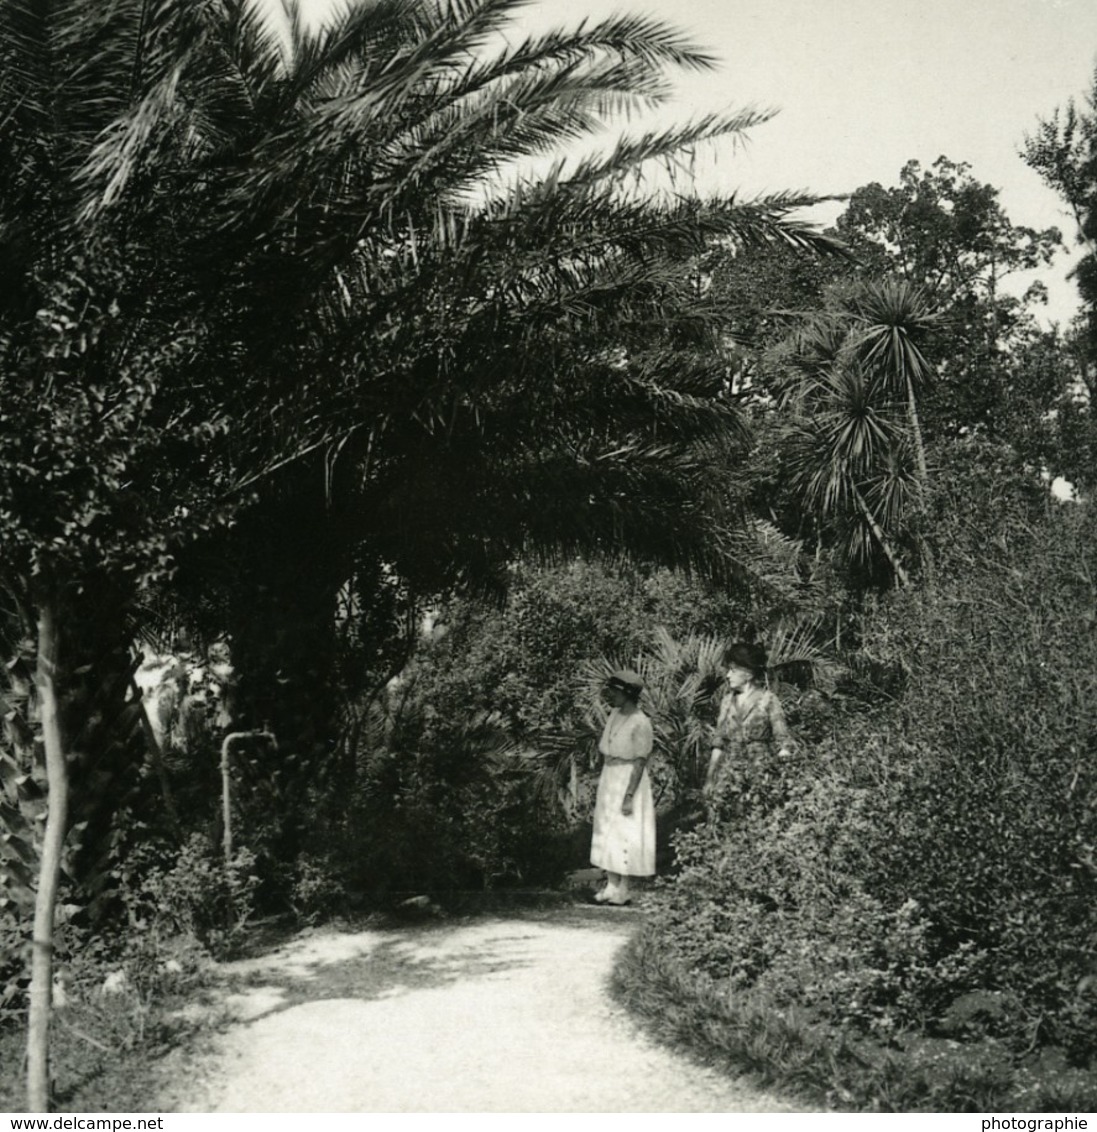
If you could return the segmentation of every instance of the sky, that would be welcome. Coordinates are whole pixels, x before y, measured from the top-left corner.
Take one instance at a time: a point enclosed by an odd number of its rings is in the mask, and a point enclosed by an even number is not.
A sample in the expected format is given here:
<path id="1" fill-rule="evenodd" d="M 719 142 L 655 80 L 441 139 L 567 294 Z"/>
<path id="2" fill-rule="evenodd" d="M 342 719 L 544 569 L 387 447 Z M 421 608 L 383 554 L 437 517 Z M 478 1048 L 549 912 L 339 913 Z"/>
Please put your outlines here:
<path id="1" fill-rule="evenodd" d="M 1060 227 L 1068 247 L 1052 268 L 1037 273 L 1052 295 L 1043 320 L 1066 322 L 1078 307 L 1073 284 L 1065 279 L 1075 252 L 1074 223 L 1060 202 L 1018 156 L 1026 133 L 1072 97 L 1081 101 L 1090 90 L 1097 61 L 1097 0 L 528 0 L 508 38 L 625 12 L 649 14 L 688 33 L 694 42 L 720 58 L 715 71 L 676 76 L 675 95 L 658 113 L 652 124 L 667 125 L 707 113 L 755 107 L 779 109 L 777 118 L 753 131 L 745 147 L 722 143 L 698 173 L 697 189 L 750 196 L 768 191 L 805 190 L 819 195 L 845 193 L 875 181 L 887 187 L 897 184 L 902 167 L 913 158 L 927 168 L 941 155 L 970 164 L 972 176 L 999 189 L 1002 204 L 1013 223 L 1035 228 Z M 305 0 L 310 17 L 320 15 L 332 0 Z M 815 216 L 830 223 L 842 207 L 830 205 Z M 1017 291 L 1032 279 L 1014 280 Z"/>
<path id="2" fill-rule="evenodd" d="M 971 175 L 1000 189 L 1000 201 L 1014 224 L 1040 228 L 1059 226 L 1070 249 L 1053 268 L 1038 273 L 1052 294 L 1045 318 L 1065 322 L 1077 308 L 1076 292 L 1066 277 L 1074 251 L 1074 223 L 1063 205 L 1018 156 L 1026 133 L 1070 98 L 1081 101 L 1090 89 L 1097 58 L 1097 0 L 544 0 L 529 7 L 521 22 L 528 29 L 573 24 L 623 11 L 648 13 L 678 27 L 721 59 L 715 72 L 681 77 L 675 98 L 658 112 L 660 120 L 675 121 L 709 112 L 753 106 L 778 108 L 777 118 L 755 130 L 746 146 L 716 155 L 698 187 L 753 194 L 784 189 L 843 194 L 874 181 L 887 187 L 897 184 L 902 167 L 913 158 L 927 168 L 941 155 L 971 164 Z M 832 220 L 842 206 L 830 206 L 819 218 Z"/>

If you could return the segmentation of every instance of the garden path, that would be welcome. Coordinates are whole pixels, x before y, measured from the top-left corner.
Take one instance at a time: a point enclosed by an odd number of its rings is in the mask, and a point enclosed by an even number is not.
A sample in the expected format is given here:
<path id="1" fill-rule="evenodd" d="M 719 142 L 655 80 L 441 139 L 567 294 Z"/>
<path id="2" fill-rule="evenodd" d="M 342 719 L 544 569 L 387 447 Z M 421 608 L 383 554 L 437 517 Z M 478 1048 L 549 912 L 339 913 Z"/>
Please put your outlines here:
<path id="1" fill-rule="evenodd" d="M 236 1018 L 208 1060 L 208 1072 L 192 1078 L 171 1106 L 176 1111 L 263 1112 L 696 1112 L 795 1111 L 779 1099 L 703 1067 L 650 1041 L 607 995 L 606 984 L 615 954 L 637 924 L 635 911 L 593 908 L 569 913 L 531 914 L 389 931 L 324 931 L 301 937 L 263 957 L 224 966 L 231 992 L 226 999 Z"/>

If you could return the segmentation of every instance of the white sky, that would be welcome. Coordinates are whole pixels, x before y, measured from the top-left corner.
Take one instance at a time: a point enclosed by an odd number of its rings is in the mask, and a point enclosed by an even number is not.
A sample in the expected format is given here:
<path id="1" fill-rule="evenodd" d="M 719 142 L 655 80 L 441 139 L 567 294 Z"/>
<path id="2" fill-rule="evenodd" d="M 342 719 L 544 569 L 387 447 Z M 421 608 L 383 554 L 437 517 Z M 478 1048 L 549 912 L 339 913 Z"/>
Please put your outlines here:
<path id="1" fill-rule="evenodd" d="M 524 19 L 529 25 L 568 24 L 621 11 L 642 11 L 672 22 L 722 59 L 716 73 L 682 77 L 679 97 L 661 116 L 679 117 L 750 105 L 780 108 L 777 118 L 753 132 L 749 145 L 715 165 L 721 188 L 753 193 L 783 189 L 806 189 L 816 193 L 847 192 L 874 180 L 891 187 L 908 159 L 918 159 L 926 168 L 940 155 L 971 164 L 973 176 L 1000 189 L 1003 206 L 1015 224 L 1060 227 L 1073 252 L 1074 224 L 1060 203 L 1018 156 L 1025 132 L 1072 96 L 1079 100 L 1089 89 L 1097 57 L 1097 0 L 541 0 Z M 1064 279 L 1070 261 L 1064 255 L 1052 271 L 1040 274 L 1053 294 L 1047 316 L 1065 321 L 1077 307 L 1074 285 Z"/>
<path id="2" fill-rule="evenodd" d="M 748 147 L 723 154 L 699 186 L 750 194 L 785 189 L 839 194 L 873 181 L 894 186 L 906 161 L 917 158 L 926 168 L 940 155 L 971 164 L 974 177 L 1000 188 L 1002 203 L 1013 222 L 1039 228 L 1057 224 L 1073 249 L 1073 221 L 1017 154 L 1026 131 L 1072 96 L 1079 99 L 1088 91 L 1097 58 L 1097 0 L 538 0 L 525 9 L 514 33 L 568 25 L 624 11 L 644 12 L 681 28 L 722 60 L 715 73 L 681 76 L 676 99 L 658 114 L 661 123 L 748 105 L 780 108 L 778 118 L 753 133 Z M 1040 274 L 1053 293 L 1048 315 L 1065 321 L 1077 307 L 1073 288 L 1063 277 L 1070 263 L 1064 255 L 1052 271 Z M 308 7 L 319 10 L 326 0 L 312 0 Z"/>

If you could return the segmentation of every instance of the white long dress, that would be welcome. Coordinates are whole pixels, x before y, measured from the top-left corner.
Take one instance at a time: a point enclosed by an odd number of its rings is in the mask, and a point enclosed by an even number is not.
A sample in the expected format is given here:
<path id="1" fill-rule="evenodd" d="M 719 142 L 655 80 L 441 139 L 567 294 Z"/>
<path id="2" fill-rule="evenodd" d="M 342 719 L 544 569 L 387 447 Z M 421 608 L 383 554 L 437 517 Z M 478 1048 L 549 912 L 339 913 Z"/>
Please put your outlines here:
<path id="1" fill-rule="evenodd" d="M 626 817 L 621 811 L 623 800 L 631 778 L 634 760 L 648 758 L 652 752 L 653 736 L 650 719 L 640 710 L 625 714 L 614 708 L 607 721 L 598 747 L 605 759 L 598 786 L 594 813 L 591 863 L 611 873 L 633 876 L 649 876 L 655 874 L 655 810 L 649 772 L 646 767 L 634 794 L 632 813 Z"/>

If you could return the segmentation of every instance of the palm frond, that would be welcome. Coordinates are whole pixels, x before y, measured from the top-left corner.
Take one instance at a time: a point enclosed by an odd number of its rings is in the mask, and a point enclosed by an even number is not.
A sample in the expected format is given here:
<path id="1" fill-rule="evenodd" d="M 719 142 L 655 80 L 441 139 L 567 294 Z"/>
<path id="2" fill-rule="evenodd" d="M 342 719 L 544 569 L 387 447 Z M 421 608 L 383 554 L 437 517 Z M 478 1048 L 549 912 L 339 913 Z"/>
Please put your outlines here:
<path id="1" fill-rule="evenodd" d="M 620 62 L 633 61 L 642 64 L 648 74 L 655 74 L 659 68 L 670 65 L 680 69 L 708 70 L 714 65 L 715 58 L 691 44 L 681 35 L 660 21 L 638 15 L 618 15 L 593 25 L 584 22 L 569 31 L 555 30 L 534 38 L 530 38 L 490 59 L 474 59 L 452 92 L 459 97 L 477 91 L 515 74 L 560 66 L 571 68 L 583 62 L 592 62 L 598 55 L 609 54 Z M 632 74 L 639 76 L 641 72 L 634 68 Z"/>
<path id="2" fill-rule="evenodd" d="M 285 89 L 286 69 L 282 43 L 268 12 L 261 6 L 246 0 L 222 0 L 220 18 L 210 15 L 207 22 L 209 53 L 204 61 L 209 70 L 208 81 L 218 97 L 209 100 L 207 114 L 226 135 L 244 144 L 254 139 L 257 129 L 267 126 L 271 115 L 277 117 L 286 110 L 289 100 Z"/>
<path id="3" fill-rule="evenodd" d="M 764 642 L 768 659 L 768 670 L 779 678 L 795 682 L 807 681 L 819 688 L 832 688 L 844 669 L 819 643 L 824 634 L 823 618 L 817 615 L 781 621 L 766 632 Z"/>
<path id="4" fill-rule="evenodd" d="M 85 45 L 60 93 L 46 81 L 58 58 L 54 31 L 26 24 L 25 75 L 15 67 L 3 107 L 15 107 L 19 82 L 40 82 L 44 107 L 87 96 L 77 132 L 58 130 L 32 158 L 37 173 L 61 154 L 50 183 L 85 207 L 71 210 L 74 235 L 116 249 L 126 332 L 99 350 L 94 365 L 112 374 L 122 356 L 156 370 L 164 424 L 176 425 L 197 404 L 241 424 L 224 443 L 218 475 L 239 493 L 262 478 L 322 465 L 331 497 L 361 519 L 347 538 L 377 538 L 394 567 L 449 581 L 462 572 L 488 575 L 511 554 L 634 553 L 711 576 L 744 571 L 744 542 L 728 533 L 742 518 L 723 489 L 742 449 L 741 419 L 725 392 L 727 359 L 718 342 L 723 314 L 687 286 L 697 256 L 716 244 L 786 243 L 810 251 L 833 246 L 793 218 L 802 194 L 705 201 L 630 191 L 627 179 L 653 160 L 689 161 L 689 149 L 711 138 L 741 137 L 770 114 L 750 109 L 624 140 L 617 148 L 486 200 L 482 189 L 509 163 L 589 135 L 636 98 L 660 98 L 669 68 L 705 68 L 712 60 L 659 23 L 630 15 L 538 37 L 493 55 L 495 36 L 518 7 L 516 0 L 361 0 L 315 30 L 291 1 L 282 25 L 245 1 L 119 0 L 98 10 L 85 2 L 84 41 L 75 21 L 66 32 Z M 86 47 L 110 40 L 109 64 L 98 70 Z M 408 519 L 425 500 L 433 520 L 417 529 Z M 62 243 L 43 222 L 37 230 L 51 253 Z M 24 181 L 22 152 L 11 158 L 11 176 Z M 30 18 L 32 6 L 14 3 L 3 12 Z"/>
<path id="5" fill-rule="evenodd" d="M 884 530 L 899 530 L 904 516 L 909 513 L 912 503 L 916 497 L 918 488 L 914 457 L 910 444 L 897 444 L 874 475 L 865 479 L 863 486 L 864 495 Z"/>
<path id="6" fill-rule="evenodd" d="M 905 393 L 908 379 L 918 386 L 932 379 L 934 368 L 920 348 L 920 341 L 941 323 L 941 316 L 931 305 L 920 289 L 905 280 L 885 280 L 880 282 L 870 281 L 863 284 L 851 299 L 849 308 L 858 325 L 850 345 L 864 364 L 874 366 L 891 377 Z"/>
<path id="7" fill-rule="evenodd" d="M 724 136 L 743 140 L 749 131 L 771 120 L 777 111 L 748 108 L 731 114 L 710 113 L 682 126 L 647 131 L 637 136 L 621 136 L 610 151 L 581 159 L 565 180 L 572 187 L 587 186 L 608 180 L 618 180 L 624 175 L 635 176 L 637 171 L 652 162 L 672 160 L 700 145 Z"/>
<path id="8" fill-rule="evenodd" d="M 181 107 L 177 99 L 179 81 L 186 64 L 184 59 L 124 115 L 116 119 L 100 137 L 75 177 L 76 182 L 88 192 L 79 219 L 91 223 L 104 211 L 117 203 L 131 183 L 140 173 L 164 160 L 166 148 L 171 142 L 170 135 L 179 127 Z"/>
<path id="9" fill-rule="evenodd" d="M 349 77 L 353 85 L 368 81 L 373 68 L 397 55 L 421 38 L 425 17 L 423 0 L 371 0 L 367 3 L 345 4 L 330 11 L 328 19 L 314 29 L 300 19 L 299 5 L 293 5 L 297 12 L 287 10 L 286 17 L 291 30 L 289 43 L 282 51 L 283 69 L 287 80 L 285 94 L 287 105 L 314 95 L 330 96 L 334 93 L 333 82 L 340 74 Z"/>

